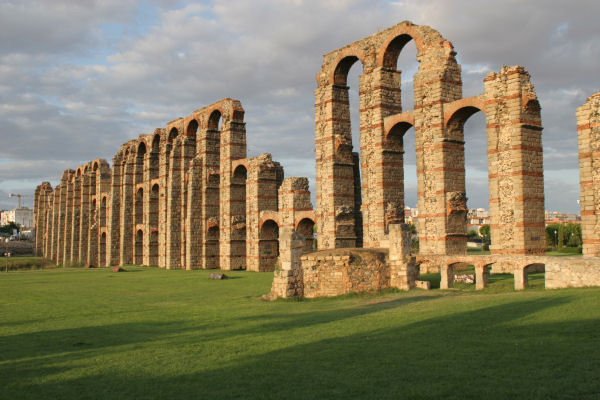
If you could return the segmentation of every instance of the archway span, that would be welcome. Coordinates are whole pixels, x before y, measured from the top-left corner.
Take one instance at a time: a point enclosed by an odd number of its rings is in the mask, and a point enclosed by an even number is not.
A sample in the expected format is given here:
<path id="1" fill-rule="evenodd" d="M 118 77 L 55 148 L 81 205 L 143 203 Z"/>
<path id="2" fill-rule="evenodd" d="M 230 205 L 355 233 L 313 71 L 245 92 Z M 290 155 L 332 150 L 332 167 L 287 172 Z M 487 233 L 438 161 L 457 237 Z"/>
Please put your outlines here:
<path id="1" fill-rule="evenodd" d="M 198 128 L 198 122 L 196 119 L 192 119 L 188 124 L 186 130 L 186 135 L 189 136 L 195 136 L 197 132 Z"/>
<path id="2" fill-rule="evenodd" d="M 279 226 L 273 219 L 266 220 L 261 226 L 259 233 L 259 271 L 274 271 L 279 253 Z"/>
<path id="3" fill-rule="evenodd" d="M 488 139 L 485 130 L 485 110 L 483 102 L 478 98 L 460 99 L 450 106 L 445 114 L 446 139 L 455 144 L 448 151 L 454 162 L 451 172 L 455 178 L 447 184 L 448 196 L 447 224 L 449 232 L 453 234 L 458 238 L 464 237 L 465 247 L 468 237 L 477 237 L 477 235 L 469 233 L 470 229 L 478 233 L 481 226 L 489 224 L 489 207 L 488 166 L 487 157 Z M 484 243 L 485 249 L 490 243 Z M 465 137 L 465 131 L 469 137 Z"/>

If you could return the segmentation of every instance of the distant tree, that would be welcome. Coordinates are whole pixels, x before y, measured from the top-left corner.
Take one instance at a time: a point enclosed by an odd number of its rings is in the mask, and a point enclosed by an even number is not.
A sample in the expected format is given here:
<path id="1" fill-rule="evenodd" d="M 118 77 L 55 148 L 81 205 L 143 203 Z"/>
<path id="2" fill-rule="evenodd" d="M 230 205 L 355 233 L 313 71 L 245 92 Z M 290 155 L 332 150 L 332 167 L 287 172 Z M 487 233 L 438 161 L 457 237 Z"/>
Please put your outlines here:
<path id="1" fill-rule="evenodd" d="M 490 226 L 487 224 L 483 225 L 479 228 L 479 233 L 482 238 L 482 242 L 483 244 L 482 249 L 485 250 L 489 250 L 489 247 L 491 243 L 491 233 Z"/>
<path id="2" fill-rule="evenodd" d="M 0 227 L 0 232 L 11 235 L 13 234 L 13 230 L 16 229 L 18 233 L 20 230 L 20 229 L 19 225 L 13 222 L 9 222 L 8 224 L 4 224 L 6 225 Z"/>
<path id="3" fill-rule="evenodd" d="M 474 241 L 479 240 L 482 238 L 476 230 L 471 230 L 467 232 L 467 236 L 468 240 Z"/>
<path id="4" fill-rule="evenodd" d="M 546 242 L 547 246 L 552 247 L 558 247 L 559 239 L 559 234 L 563 229 L 563 225 L 559 223 L 555 223 L 547 225 L 545 230 L 546 232 Z"/>

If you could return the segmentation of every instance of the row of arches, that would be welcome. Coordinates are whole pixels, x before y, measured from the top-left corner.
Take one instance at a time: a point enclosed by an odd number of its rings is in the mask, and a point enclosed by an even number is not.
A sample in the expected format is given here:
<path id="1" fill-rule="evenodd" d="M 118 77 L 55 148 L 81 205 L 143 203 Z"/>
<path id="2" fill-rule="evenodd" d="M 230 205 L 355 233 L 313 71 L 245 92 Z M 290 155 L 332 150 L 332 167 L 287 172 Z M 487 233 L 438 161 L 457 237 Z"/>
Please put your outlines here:
<path id="1" fill-rule="evenodd" d="M 506 67 L 498 74 L 485 77 L 483 95 L 463 100 L 461 72 L 451 44 L 430 28 L 405 22 L 326 55 L 321 72 L 317 77 L 319 87 L 316 91 L 316 131 L 317 175 L 326 177 L 317 182 L 317 209 L 319 224 L 319 245 L 325 248 L 365 246 L 380 247 L 386 243 L 389 223 L 404 221 L 406 146 L 414 132 L 419 220 L 419 237 L 421 249 L 432 254 L 458 254 L 466 252 L 467 185 L 476 182 L 489 196 L 482 196 L 479 204 L 498 214 L 507 209 L 516 208 L 517 212 L 497 220 L 510 221 L 502 226 L 503 233 L 492 236 L 492 240 L 506 237 L 516 230 L 518 238 L 510 243 L 497 243 L 493 251 L 539 253 L 543 248 L 538 231 L 543 223 L 543 188 L 539 108 L 526 106 L 537 102 L 528 74 L 520 67 Z M 418 67 L 413 75 L 414 111 L 405 111 L 398 59 L 406 46 L 410 42 L 415 44 Z M 488 135 L 475 135 L 480 157 L 471 161 L 479 172 L 466 179 L 465 124 L 472 120 L 480 130 L 486 129 Z M 364 68 L 357 81 L 357 101 L 352 105 L 348 79 L 352 66 L 359 60 Z M 513 193 L 522 193 L 525 186 L 523 175 L 532 177 L 535 196 L 516 197 Z M 524 208 L 532 208 L 535 218 L 525 217 Z M 519 145 L 521 154 L 509 154 L 509 149 Z M 358 136 L 352 133 L 353 122 L 360 127 Z M 519 133 L 511 136 L 508 130 L 516 128 Z M 505 83 L 511 80 L 519 84 L 510 86 Z M 484 160 L 489 153 L 494 155 L 489 161 Z M 512 169 L 499 175 L 497 170 Z M 523 149 L 523 141 L 532 143 Z M 499 178 L 503 174 L 517 178 Z M 508 110 L 516 105 L 517 113 Z M 397 117 L 393 124 L 387 122 Z"/>

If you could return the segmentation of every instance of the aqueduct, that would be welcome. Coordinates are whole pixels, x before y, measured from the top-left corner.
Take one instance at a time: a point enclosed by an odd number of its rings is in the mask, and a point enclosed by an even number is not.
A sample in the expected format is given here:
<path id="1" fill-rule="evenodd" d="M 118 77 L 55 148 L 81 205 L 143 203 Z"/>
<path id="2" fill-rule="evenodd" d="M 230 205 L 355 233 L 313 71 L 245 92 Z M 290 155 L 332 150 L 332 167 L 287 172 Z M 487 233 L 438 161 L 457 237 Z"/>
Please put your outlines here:
<path id="1" fill-rule="evenodd" d="M 555 260 L 545 256 L 544 189 L 540 107 L 530 76 L 522 66 L 504 67 L 484 79 L 484 93 L 463 99 L 461 71 L 453 46 L 435 30 L 406 21 L 325 55 L 315 93 L 316 206 L 313 211 L 307 178 L 284 178 L 282 167 L 267 154 L 247 159 L 244 111 L 239 100 L 225 99 L 170 122 L 163 128 L 123 144 L 113 158 L 112 170 L 106 161 L 98 159 L 64 172 L 56 189 L 46 182 L 37 187 L 35 199 L 36 251 L 60 264 L 79 262 L 102 266 L 131 264 L 156 265 L 165 268 L 212 268 L 270 271 L 276 268 L 272 294 L 276 296 L 326 295 L 393 286 L 408 289 L 415 286 L 418 263 L 436 265 L 447 278 L 457 263 L 475 264 L 479 288 L 485 287 L 488 266 L 515 273 L 515 287 L 523 288 L 528 268 L 546 265 L 546 287 L 600 285 L 600 167 L 596 161 L 600 145 L 600 94 L 595 94 L 577 111 L 580 157 L 584 258 Z M 465 122 L 478 111 L 484 114 L 486 122 L 490 217 L 492 237 L 491 255 L 478 258 L 466 254 Z M 411 255 L 404 223 L 404 134 L 414 127 L 416 148 L 419 256 Z M 401 100 L 401 73 L 397 68 L 397 58 L 410 40 L 416 45 L 418 69 L 414 76 L 414 109 L 404 110 Z M 347 72 L 359 61 L 364 71 L 359 78 L 360 152 L 353 152 Z M 358 265 L 353 251 L 361 247 L 360 256 L 373 261 L 372 265 Z M 317 225 L 318 252 L 313 252 L 312 226 Z"/>

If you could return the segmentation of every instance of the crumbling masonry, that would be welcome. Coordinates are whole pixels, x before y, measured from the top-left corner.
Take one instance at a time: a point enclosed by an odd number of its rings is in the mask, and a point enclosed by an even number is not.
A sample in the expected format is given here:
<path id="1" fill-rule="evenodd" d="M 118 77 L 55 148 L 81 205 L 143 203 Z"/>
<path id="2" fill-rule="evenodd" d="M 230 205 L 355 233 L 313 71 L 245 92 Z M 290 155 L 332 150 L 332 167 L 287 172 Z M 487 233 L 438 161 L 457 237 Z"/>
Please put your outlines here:
<path id="1" fill-rule="evenodd" d="M 135 264 L 160 266 L 169 269 L 221 268 L 225 270 L 244 269 L 255 271 L 272 271 L 277 263 L 279 227 L 284 227 L 302 231 L 310 240 L 307 245 L 311 247 L 314 219 L 307 178 L 284 178 L 282 167 L 267 154 L 246 159 L 246 134 L 243 108 L 238 100 L 225 99 L 167 124 L 165 128 L 124 143 L 113 158 L 112 170 L 106 161 L 98 159 L 63 173 L 60 184 L 53 190 L 48 181 L 37 187 L 35 196 L 36 252 L 62 265 L 79 263 L 100 266 Z"/>

